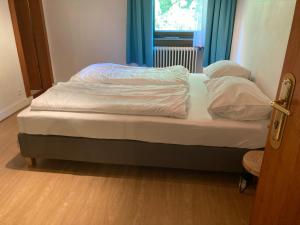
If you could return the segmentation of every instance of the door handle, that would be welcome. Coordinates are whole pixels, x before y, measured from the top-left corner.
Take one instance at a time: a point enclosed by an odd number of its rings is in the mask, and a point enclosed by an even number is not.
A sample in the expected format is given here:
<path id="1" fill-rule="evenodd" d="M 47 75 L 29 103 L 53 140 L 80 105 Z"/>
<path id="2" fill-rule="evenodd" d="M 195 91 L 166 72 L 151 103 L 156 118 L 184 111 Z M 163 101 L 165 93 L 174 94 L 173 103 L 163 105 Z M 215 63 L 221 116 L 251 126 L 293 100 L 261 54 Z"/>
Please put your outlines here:
<path id="1" fill-rule="evenodd" d="M 284 130 L 286 123 L 287 117 L 291 115 L 291 111 L 289 110 L 291 103 L 296 82 L 295 78 L 293 74 L 287 73 L 289 74 L 284 75 L 279 92 L 279 100 L 271 101 L 271 105 L 275 110 L 273 115 L 273 119 L 271 123 L 270 142 L 271 146 L 275 149 L 279 149 L 282 139 Z"/>
<path id="2" fill-rule="evenodd" d="M 289 110 L 282 106 L 287 103 L 286 102 L 285 100 L 279 100 L 275 101 L 277 100 L 271 102 L 271 106 L 275 109 L 283 113 L 287 116 L 290 116 L 291 113 L 290 110 Z"/>

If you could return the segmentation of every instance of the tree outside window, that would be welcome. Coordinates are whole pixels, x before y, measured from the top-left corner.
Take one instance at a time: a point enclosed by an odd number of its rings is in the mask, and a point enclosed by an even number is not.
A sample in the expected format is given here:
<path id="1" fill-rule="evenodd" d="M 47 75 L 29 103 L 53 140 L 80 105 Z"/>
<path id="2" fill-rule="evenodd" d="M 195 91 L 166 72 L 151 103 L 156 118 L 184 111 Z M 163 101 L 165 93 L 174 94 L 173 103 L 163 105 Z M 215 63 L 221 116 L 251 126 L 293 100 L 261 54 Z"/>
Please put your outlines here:
<path id="1" fill-rule="evenodd" d="M 203 4 L 201 4 L 201 0 L 155 0 L 155 31 L 195 31 L 199 27 L 198 22 L 198 18 L 202 18 L 201 14 L 203 10 L 202 11 Z"/>

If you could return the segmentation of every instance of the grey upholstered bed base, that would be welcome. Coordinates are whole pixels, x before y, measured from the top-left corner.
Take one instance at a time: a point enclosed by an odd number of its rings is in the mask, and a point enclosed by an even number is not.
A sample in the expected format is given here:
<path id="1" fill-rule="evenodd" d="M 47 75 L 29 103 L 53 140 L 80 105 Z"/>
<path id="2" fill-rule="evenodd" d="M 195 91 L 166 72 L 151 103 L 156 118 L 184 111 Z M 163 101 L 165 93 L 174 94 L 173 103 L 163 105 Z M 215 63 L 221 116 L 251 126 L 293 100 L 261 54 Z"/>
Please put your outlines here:
<path id="1" fill-rule="evenodd" d="M 126 140 L 119 140 L 97 139 L 73 137 L 42 135 L 32 135 L 20 133 L 18 136 L 22 157 L 57 159 L 113 164 L 129 165 L 148 166 L 176 168 L 193 169 L 211 171 L 238 172 L 242 171 L 242 156 L 248 151 L 247 149 L 231 148 L 196 146 L 175 145 L 169 144 L 149 143 L 140 141 Z"/>

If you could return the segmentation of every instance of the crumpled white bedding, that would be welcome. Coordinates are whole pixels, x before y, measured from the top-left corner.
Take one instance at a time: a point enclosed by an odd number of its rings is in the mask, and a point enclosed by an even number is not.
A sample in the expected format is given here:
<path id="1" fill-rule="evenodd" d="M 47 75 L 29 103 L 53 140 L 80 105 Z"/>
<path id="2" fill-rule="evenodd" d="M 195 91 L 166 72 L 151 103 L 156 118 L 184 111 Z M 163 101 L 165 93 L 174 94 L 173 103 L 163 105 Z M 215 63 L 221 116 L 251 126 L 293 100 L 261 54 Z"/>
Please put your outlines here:
<path id="1" fill-rule="evenodd" d="M 181 84 L 188 85 L 188 77 L 189 71 L 185 67 L 181 66 L 174 66 L 162 68 L 152 68 L 142 67 L 126 66 L 117 64 L 107 63 L 102 63 L 100 64 L 94 64 L 87 67 L 82 70 L 72 77 L 70 81 L 75 81 L 94 82 L 110 84 L 123 84 L 138 85 L 142 84 L 153 85 L 170 85 Z"/>
<path id="2" fill-rule="evenodd" d="M 189 86 L 190 103 L 188 115 L 186 119 L 178 119 L 167 117 L 106 114 L 98 113 L 46 111 L 33 111 L 29 107 L 21 112 L 18 116 L 19 128 L 20 133 L 40 135 L 54 135 L 103 139 L 112 139 L 135 140 L 153 143 L 212 146 L 242 148 L 254 149 L 261 148 L 265 145 L 269 122 L 268 120 L 258 121 L 237 121 L 219 118 L 213 119 L 207 110 L 208 102 L 208 91 L 204 82 L 209 79 L 205 74 L 190 74 L 188 78 Z"/>
<path id="3" fill-rule="evenodd" d="M 72 78 L 69 82 L 63 82 L 59 83 L 37 98 L 32 101 L 31 110 L 36 111 L 54 111 L 77 112 L 91 112 L 115 114 L 142 115 L 155 116 L 163 116 L 179 118 L 186 118 L 188 113 L 189 85 L 182 83 L 181 74 L 177 80 L 176 76 L 167 78 L 163 78 L 163 73 L 159 73 L 151 77 L 150 73 L 146 73 L 145 79 L 142 79 L 144 69 L 134 75 L 128 72 L 131 70 L 129 68 L 125 69 L 126 72 L 121 79 L 121 72 L 113 69 L 116 73 L 104 73 L 100 76 L 96 75 L 87 76 L 83 76 L 79 79 Z M 135 66 L 132 71 L 138 71 Z"/>

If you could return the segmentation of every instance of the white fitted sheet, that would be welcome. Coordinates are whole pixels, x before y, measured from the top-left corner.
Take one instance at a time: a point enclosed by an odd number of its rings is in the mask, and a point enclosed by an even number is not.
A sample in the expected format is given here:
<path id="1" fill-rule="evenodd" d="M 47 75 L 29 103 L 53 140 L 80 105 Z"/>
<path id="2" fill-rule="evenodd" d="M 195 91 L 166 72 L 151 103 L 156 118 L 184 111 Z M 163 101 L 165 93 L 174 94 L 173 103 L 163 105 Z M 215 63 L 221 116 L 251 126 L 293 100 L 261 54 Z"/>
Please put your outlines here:
<path id="1" fill-rule="evenodd" d="M 187 119 L 181 119 L 161 117 L 147 116 L 120 115 L 93 113 L 60 112 L 46 111 L 31 111 L 29 106 L 18 115 L 19 131 L 28 134 L 55 135 L 104 139 L 120 139 L 135 140 L 158 143 L 189 145 L 195 145 L 244 148 L 252 149 L 264 147 L 268 130 L 267 128 L 268 120 L 258 121 L 237 121 L 222 119 L 213 119 L 207 111 L 207 89 L 203 82 L 207 77 L 203 74 L 192 74 L 189 76 L 190 90 L 190 107 Z"/>

